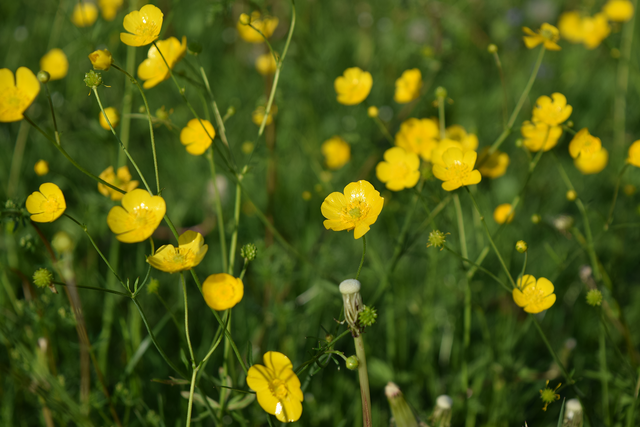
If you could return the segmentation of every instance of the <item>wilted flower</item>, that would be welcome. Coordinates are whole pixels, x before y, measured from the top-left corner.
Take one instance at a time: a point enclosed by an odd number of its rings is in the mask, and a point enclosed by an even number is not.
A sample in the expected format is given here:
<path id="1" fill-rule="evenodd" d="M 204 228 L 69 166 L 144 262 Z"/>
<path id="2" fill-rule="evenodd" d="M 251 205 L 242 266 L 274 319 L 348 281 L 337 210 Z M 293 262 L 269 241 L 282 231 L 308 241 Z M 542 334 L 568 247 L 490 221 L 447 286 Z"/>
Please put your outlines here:
<path id="1" fill-rule="evenodd" d="M 346 105 L 355 105 L 360 103 L 366 99 L 370 92 L 373 83 L 371 74 L 362 70 L 356 66 L 345 70 L 342 76 L 337 77 L 334 83 L 334 87 L 337 94 L 337 99 L 339 103 Z"/>

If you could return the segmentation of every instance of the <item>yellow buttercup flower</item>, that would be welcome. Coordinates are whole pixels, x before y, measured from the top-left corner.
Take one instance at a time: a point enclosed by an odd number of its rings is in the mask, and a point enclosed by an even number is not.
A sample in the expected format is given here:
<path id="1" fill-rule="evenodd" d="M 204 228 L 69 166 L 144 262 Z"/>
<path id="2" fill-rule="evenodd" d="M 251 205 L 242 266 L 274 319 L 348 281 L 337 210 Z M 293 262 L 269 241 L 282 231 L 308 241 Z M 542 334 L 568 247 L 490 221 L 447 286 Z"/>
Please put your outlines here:
<path id="1" fill-rule="evenodd" d="M 123 0 L 99 0 L 98 5 L 102 14 L 103 18 L 107 21 L 112 21 L 116 16 L 119 9 L 123 5 Z"/>
<path id="2" fill-rule="evenodd" d="M 404 71 L 400 78 L 397 79 L 395 83 L 395 91 L 394 98 L 395 102 L 402 104 L 408 103 L 418 98 L 423 85 L 422 76 L 420 70 L 416 68 Z"/>
<path id="3" fill-rule="evenodd" d="M 120 117 L 119 113 L 117 109 L 113 107 L 108 107 L 103 110 L 114 129 L 117 127 L 119 123 Z M 109 124 L 105 118 L 103 112 L 102 114 L 102 110 L 99 114 L 99 122 L 101 127 L 106 130 L 111 130 Z"/>
<path id="4" fill-rule="evenodd" d="M 377 164 L 376 171 L 376 175 L 379 180 L 385 184 L 387 189 L 394 191 L 398 191 L 415 186 L 420 178 L 420 160 L 417 154 L 407 151 L 400 147 L 393 147 L 385 151 L 384 156 L 384 161 Z"/>
<path id="5" fill-rule="evenodd" d="M 326 219 L 323 223 L 326 229 L 331 229 L 335 231 L 349 230 L 354 230 L 354 239 L 358 239 L 368 232 L 372 224 L 375 223 L 383 207 L 384 200 L 371 184 L 365 180 L 349 183 L 344 189 L 344 193 L 334 192 L 327 196 L 321 206 L 321 212 Z"/>
<path id="6" fill-rule="evenodd" d="M 265 115 L 266 110 L 265 106 L 259 106 L 252 112 L 252 122 L 257 126 L 261 126 L 263 120 Z M 278 112 L 277 106 L 272 105 L 268 116 L 267 115 L 266 125 L 270 125 L 273 121 L 273 116 Z"/>
<path id="7" fill-rule="evenodd" d="M 139 189 L 134 189 L 123 196 L 122 201 L 122 206 L 116 206 L 111 209 L 107 218 L 107 223 L 110 229 L 116 236 L 119 241 L 125 243 L 132 243 L 141 242 L 150 237 L 159 225 L 163 218 L 166 212 L 166 204 L 163 198 L 159 196 L 154 196 L 145 190 Z"/>
<path id="8" fill-rule="evenodd" d="M 587 49 L 594 49 L 599 46 L 604 39 L 610 34 L 611 28 L 606 17 L 603 13 L 599 13 L 591 17 L 584 17 L 582 21 L 583 43 Z"/>
<path id="9" fill-rule="evenodd" d="M 48 163 L 44 160 L 40 160 L 34 165 L 34 169 L 35 173 L 39 176 L 43 176 L 46 175 L 49 171 L 49 167 Z"/>
<path id="10" fill-rule="evenodd" d="M 163 21 L 163 14 L 160 9 L 153 5 L 147 4 L 138 11 L 134 11 L 126 15 L 123 21 L 123 26 L 128 33 L 120 33 L 120 38 L 123 43 L 130 46 L 142 46 L 150 44 L 157 39 L 160 33 Z"/>
<path id="11" fill-rule="evenodd" d="M 255 62 L 255 66 L 258 72 L 262 75 L 266 76 L 274 74 L 277 68 L 277 64 L 275 59 L 271 53 L 266 53 L 259 56 L 258 57 Z"/>
<path id="12" fill-rule="evenodd" d="M 568 119 L 572 112 L 572 106 L 567 104 L 566 98 L 563 94 L 555 92 L 550 96 L 542 96 L 537 99 L 536 104 L 533 110 L 533 121 L 538 121 L 546 124 L 550 126 L 556 126 L 562 123 Z"/>
<path id="13" fill-rule="evenodd" d="M 517 280 L 517 287 L 512 292 L 513 299 L 518 306 L 523 307 L 526 312 L 531 313 L 538 313 L 548 309 L 556 302 L 556 297 L 553 284 L 547 279 L 542 277 L 536 281 L 535 277 L 531 275 L 525 275 Z"/>
<path id="14" fill-rule="evenodd" d="M 137 72 L 138 76 L 145 81 L 143 85 L 144 89 L 149 89 L 170 78 L 170 71 L 167 67 L 166 61 L 171 69 L 182 59 L 186 52 L 187 47 L 186 42 L 186 36 L 183 37 L 181 42 L 173 36 L 166 40 L 158 41 L 156 44 L 160 50 L 160 53 L 154 44 L 148 51 L 148 58 L 143 61 L 139 66 Z"/>
<path id="15" fill-rule="evenodd" d="M 249 387 L 256 392 L 258 403 L 268 413 L 276 416 L 280 422 L 296 422 L 302 414 L 302 407 L 303 395 L 300 381 L 293 370 L 293 366 L 288 357 L 281 353 L 271 351 L 264 354 L 263 359 L 264 365 L 255 364 L 249 369 L 246 380 Z"/>
<path id="16" fill-rule="evenodd" d="M 443 181 L 442 188 L 447 191 L 452 191 L 463 186 L 478 184 L 481 180 L 481 175 L 479 171 L 473 169 L 477 158 L 477 153 L 474 151 L 463 152 L 460 148 L 454 147 L 445 151 L 442 156 L 442 160 L 443 164 L 434 164 L 432 171 L 435 177 Z"/>
<path id="17" fill-rule="evenodd" d="M 499 205 L 495 208 L 493 215 L 494 221 L 499 224 L 511 223 L 515 216 L 515 212 L 512 208 L 512 204 L 507 203 Z"/>
<path id="18" fill-rule="evenodd" d="M 48 222 L 53 222 L 63 214 L 66 208 L 66 204 L 63 193 L 57 185 L 52 183 L 45 183 L 39 186 L 39 191 L 33 192 L 27 199 L 25 204 L 28 211 L 31 215 L 30 219 L 35 222 L 43 223 Z"/>
<path id="19" fill-rule="evenodd" d="M 524 138 L 523 144 L 530 152 L 537 152 L 541 150 L 548 151 L 557 145 L 558 140 L 562 134 L 562 130 L 561 126 L 550 126 L 546 123 L 525 121 L 521 127 L 521 133 Z"/>
<path id="20" fill-rule="evenodd" d="M 251 43 L 261 43 L 265 41 L 262 35 L 248 24 L 251 23 L 251 25 L 260 31 L 267 39 L 271 37 L 278 25 L 279 21 L 277 17 L 265 17 L 261 19 L 261 14 L 257 11 L 253 11 L 250 18 L 245 12 L 241 14 L 236 25 L 237 30 L 241 38 L 245 41 Z"/>
<path id="21" fill-rule="evenodd" d="M 437 139 L 439 134 L 438 125 L 433 119 L 424 119 L 410 118 L 401 124 L 400 129 L 395 136 L 395 145 L 420 156 L 426 161 L 430 161 L 433 149 L 438 145 Z"/>
<path id="22" fill-rule="evenodd" d="M 629 20 L 633 17 L 634 10 L 633 3 L 629 0 L 610 0 L 603 6 L 602 11 L 609 20 L 615 22 L 625 22 Z"/>
<path id="23" fill-rule="evenodd" d="M 355 105 L 360 103 L 365 100 L 370 93 L 373 81 L 371 74 L 357 67 L 353 67 L 345 70 L 342 76 L 337 77 L 334 82 L 334 87 L 337 94 L 337 101 L 344 105 Z"/>
<path id="24" fill-rule="evenodd" d="M 207 120 L 202 119 L 202 125 L 198 119 L 191 119 L 185 128 L 183 128 L 180 134 L 180 140 L 183 145 L 185 145 L 187 152 L 193 155 L 201 155 L 209 148 L 212 143 L 215 136 L 215 131 L 212 124 Z"/>
<path id="25" fill-rule="evenodd" d="M 598 151 L 592 154 L 586 155 L 581 155 L 574 160 L 574 164 L 581 173 L 585 175 L 595 174 L 601 172 L 606 166 L 608 162 L 608 151 L 603 147 Z"/>
<path id="26" fill-rule="evenodd" d="M 541 44 L 544 44 L 545 49 L 552 50 L 561 50 L 561 47 L 557 43 L 560 37 L 558 29 L 554 26 L 547 23 L 543 23 L 540 29 L 535 32 L 524 26 L 523 30 L 527 35 L 523 37 L 526 47 L 532 49 Z"/>
<path id="27" fill-rule="evenodd" d="M 91 62 L 94 70 L 109 70 L 113 61 L 112 55 L 109 51 L 105 49 L 106 50 L 97 50 L 88 55 Z"/>
<path id="28" fill-rule="evenodd" d="M 590 134 L 587 128 L 583 128 L 577 133 L 575 135 L 569 145 L 569 152 L 572 158 L 576 158 L 581 155 L 589 156 L 601 150 L 602 146 L 600 139 Z"/>
<path id="29" fill-rule="evenodd" d="M 114 173 L 114 168 L 110 166 L 102 172 L 99 176 L 101 179 L 121 189 L 127 193 L 138 187 L 139 183 L 137 180 L 131 180 L 132 177 L 127 166 L 126 165 L 118 168 L 117 173 Z M 123 199 L 124 194 L 117 191 L 101 183 L 98 183 L 98 192 L 114 201 L 119 201 Z"/>
<path id="30" fill-rule="evenodd" d="M 351 150 L 349 145 L 345 140 L 338 136 L 335 136 L 322 143 L 321 150 L 322 154 L 324 155 L 326 164 L 329 169 L 336 170 L 342 168 L 350 159 Z"/>
<path id="31" fill-rule="evenodd" d="M 40 90 L 40 83 L 32 71 L 25 67 L 20 67 L 16 72 L 14 81 L 14 75 L 12 71 L 6 68 L 0 69 L 0 122 L 12 122 L 22 120 L 24 111 L 33 103 Z"/>
<path id="32" fill-rule="evenodd" d="M 496 150 L 488 157 L 489 147 L 485 147 L 479 154 L 478 163 L 480 165 L 478 169 L 482 176 L 494 179 L 498 178 L 504 175 L 510 162 L 509 154 Z"/>
<path id="33" fill-rule="evenodd" d="M 469 150 L 465 150 L 460 142 L 445 138 L 437 143 L 436 147 L 432 151 L 430 160 L 433 165 L 438 164 L 444 166 L 443 154 L 450 148 L 457 148 L 462 150 L 463 154 Z"/>
<path id="34" fill-rule="evenodd" d="M 98 9 L 95 4 L 87 2 L 77 2 L 72 13 L 71 20 L 74 25 L 79 28 L 88 27 L 94 24 L 97 19 L 98 13 Z"/>
<path id="35" fill-rule="evenodd" d="M 227 310 L 233 307 L 242 300 L 244 293 L 244 288 L 243 283 L 240 279 L 224 273 L 209 275 L 202 285 L 203 294 L 205 301 L 209 307 L 217 311 Z"/>
<path id="36" fill-rule="evenodd" d="M 63 51 L 58 48 L 53 48 L 40 59 L 40 68 L 50 74 L 50 80 L 58 80 L 63 78 L 68 74 L 69 63 L 67 58 Z"/>
<path id="37" fill-rule="evenodd" d="M 188 270 L 200 264 L 208 249 L 208 245 L 204 244 L 204 240 L 202 234 L 189 230 L 179 236 L 178 242 L 180 246 L 177 248 L 170 244 L 161 246 L 152 256 L 147 257 L 147 262 L 153 267 L 159 270 L 170 273 L 178 272 Z"/>
<path id="38" fill-rule="evenodd" d="M 637 167 L 640 167 L 640 140 L 636 140 L 629 148 L 628 153 L 628 158 L 626 159 L 627 163 Z"/>
<path id="39" fill-rule="evenodd" d="M 561 37 L 572 43 L 582 43 L 584 39 L 582 17 L 577 11 L 570 11 L 562 14 L 559 19 L 558 26 Z"/>
<path id="40" fill-rule="evenodd" d="M 472 150 L 476 151 L 478 147 L 479 143 L 478 139 L 476 135 L 467 133 L 463 126 L 457 125 L 452 125 L 445 129 L 445 138 L 453 140 L 461 143 L 463 150 L 467 151 Z"/>

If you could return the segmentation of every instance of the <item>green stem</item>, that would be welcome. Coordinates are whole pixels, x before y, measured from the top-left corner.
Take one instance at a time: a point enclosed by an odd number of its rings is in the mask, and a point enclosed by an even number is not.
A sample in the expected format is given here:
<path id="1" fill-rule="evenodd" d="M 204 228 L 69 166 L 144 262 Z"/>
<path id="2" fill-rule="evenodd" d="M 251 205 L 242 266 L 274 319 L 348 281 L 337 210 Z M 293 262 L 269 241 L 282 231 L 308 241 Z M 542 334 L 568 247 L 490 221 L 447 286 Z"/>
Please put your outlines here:
<path id="1" fill-rule="evenodd" d="M 614 141 L 617 149 L 621 149 L 624 145 L 626 121 L 626 96 L 628 87 L 629 73 L 629 66 L 632 49 L 632 45 L 634 33 L 635 17 L 635 12 L 630 21 L 625 25 L 623 30 L 620 50 L 621 54 L 618 65 L 616 81 L 616 88 L 614 106 Z M 636 11 L 637 1 L 633 0 L 633 7 Z"/>
<path id="2" fill-rule="evenodd" d="M 364 235 L 362 236 L 363 246 L 363 252 L 361 260 L 355 279 L 358 280 L 364 261 L 366 252 L 366 235 Z"/>
<path id="3" fill-rule="evenodd" d="M 377 115 L 373 119 L 376 124 L 382 133 L 391 145 L 394 145 L 394 140 L 393 138 L 384 124 Z"/>
<path id="4" fill-rule="evenodd" d="M 601 381 L 602 393 L 602 404 L 603 416 L 605 421 L 605 425 L 609 426 L 611 425 L 611 421 L 609 409 L 609 396 L 608 377 L 605 334 L 604 331 L 604 325 L 601 324 L 599 336 L 599 360 Z"/>
<path id="5" fill-rule="evenodd" d="M 220 137 L 224 144 L 229 148 L 229 144 L 226 135 L 226 131 L 223 120 L 221 116 L 216 102 L 212 92 L 210 86 L 209 82 L 203 67 L 200 65 L 200 71 L 201 75 L 206 87 L 209 96 L 211 100 L 212 107 L 218 128 L 220 133 Z"/>
<path id="6" fill-rule="evenodd" d="M 129 146 L 131 123 L 133 98 L 132 86 L 125 83 L 123 101 L 121 127 L 121 140 L 127 149 Z M 136 52 L 136 48 L 133 46 L 127 46 L 126 65 L 127 74 L 124 77 L 130 81 L 130 76 L 134 71 Z M 126 158 L 123 152 L 119 148 L 117 151 L 117 166 L 120 167 L 126 165 Z"/>
<path id="7" fill-rule="evenodd" d="M 234 226 L 229 249 L 229 255 L 228 274 L 233 275 L 236 253 L 235 255 L 236 250 L 239 228 L 240 215 L 240 211 L 242 196 L 242 189 L 239 182 L 236 186 L 236 196 L 234 212 Z M 244 176 L 242 174 L 237 177 L 240 182 Z"/>
<path id="8" fill-rule="evenodd" d="M 198 374 L 199 367 L 194 367 L 191 380 L 190 386 L 188 406 L 188 409 L 186 425 L 188 427 L 191 425 L 191 420 L 193 401 L 194 392 L 196 380 L 197 372 Z M 203 395 L 203 399 L 207 399 L 207 396 Z"/>
<path id="9" fill-rule="evenodd" d="M 56 117 L 49 88 L 47 83 L 44 83 L 45 88 L 48 101 L 52 117 L 54 128 L 54 133 L 56 141 L 60 146 L 61 142 L 58 129 Z"/>
<path id="10" fill-rule="evenodd" d="M 506 129 L 508 121 L 508 93 L 503 69 L 501 61 L 498 54 L 497 49 L 493 54 L 494 59 L 499 72 L 500 79 L 503 92 L 503 125 Z"/>
<path id="11" fill-rule="evenodd" d="M 126 297 L 131 297 L 131 294 L 118 291 L 111 290 L 97 287 L 86 286 L 80 285 L 71 285 L 76 288 L 85 289 L 99 291 L 107 293 L 114 294 Z M 52 281 L 53 284 L 67 287 L 70 286 L 65 283 L 56 281 Z"/>
<path id="12" fill-rule="evenodd" d="M 183 291 L 184 302 L 185 314 L 185 334 L 188 346 L 191 359 L 192 369 L 196 368 L 195 358 L 190 338 L 189 329 L 188 303 L 186 284 L 183 272 L 181 272 L 180 275 Z"/>
<path id="13" fill-rule="evenodd" d="M 359 335 L 354 338 L 356 353 L 359 362 L 358 369 L 362 402 L 363 424 L 364 427 L 372 427 L 371 402 L 367 369 L 366 355 L 362 335 Z"/>
<path id="14" fill-rule="evenodd" d="M 613 220 L 613 215 L 616 204 L 620 186 L 622 178 L 629 166 L 629 163 L 625 163 L 625 164 L 618 175 L 616 182 L 613 199 L 612 202 L 604 229 L 608 231 L 609 227 Z"/>
<path id="15" fill-rule="evenodd" d="M 465 285 L 464 311 L 463 324 L 463 348 L 462 369 L 461 376 L 462 390 L 465 391 L 469 388 L 468 379 L 468 366 L 467 361 L 468 353 L 468 349 L 470 342 L 471 314 L 471 295 L 470 282 L 467 278 Z M 454 202 L 459 232 L 459 237 L 462 255 L 463 258 L 468 259 L 467 245 L 466 240 L 466 235 L 464 227 L 464 220 L 458 193 L 454 193 Z"/>
<path id="16" fill-rule="evenodd" d="M 468 258 L 467 245 L 466 241 L 466 237 L 464 225 L 464 219 L 462 213 L 460 201 L 458 193 L 455 193 L 453 197 L 456 214 L 458 228 L 459 230 L 459 236 L 461 251 L 461 253 L 464 258 Z"/>
<path id="17" fill-rule="evenodd" d="M 440 138 L 441 140 L 445 139 L 445 110 L 444 101 L 445 101 L 444 97 L 438 96 L 438 102 L 439 124 L 439 128 Z"/>
<path id="18" fill-rule="evenodd" d="M 448 246 L 444 244 L 443 248 L 465 262 L 484 272 L 484 273 L 488 275 L 501 285 L 507 292 L 511 292 L 512 290 L 494 274 L 488 270 L 470 260 L 470 259 L 464 257 Z"/>
<path id="19" fill-rule="evenodd" d="M 210 147 L 206 154 L 209 164 L 211 172 L 212 184 L 214 188 L 214 200 L 216 212 L 221 253 L 222 264 L 223 268 L 222 271 L 227 271 L 228 267 L 227 250 L 226 246 L 225 229 L 222 209 L 221 200 L 216 179 L 216 174 L 214 158 L 214 151 L 212 147 Z"/>

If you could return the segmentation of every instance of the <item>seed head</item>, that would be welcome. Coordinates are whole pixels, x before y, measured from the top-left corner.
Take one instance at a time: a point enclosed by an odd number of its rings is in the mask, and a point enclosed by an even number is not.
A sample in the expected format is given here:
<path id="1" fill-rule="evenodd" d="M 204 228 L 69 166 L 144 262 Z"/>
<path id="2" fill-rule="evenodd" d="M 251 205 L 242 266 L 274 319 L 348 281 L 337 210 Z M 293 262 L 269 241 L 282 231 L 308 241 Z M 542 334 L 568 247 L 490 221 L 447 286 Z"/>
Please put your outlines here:
<path id="1" fill-rule="evenodd" d="M 592 289 L 587 292 L 586 299 L 588 304 L 594 307 L 599 306 L 601 305 L 603 300 L 603 296 L 600 290 L 596 289 Z"/>
<path id="2" fill-rule="evenodd" d="M 48 269 L 44 268 L 39 268 L 41 269 L 36 270 L 33 276 L 33 281 L 36 286 L 40 288 L 43 288 L 51 285 L 53 281 L 53 275 Z"/>

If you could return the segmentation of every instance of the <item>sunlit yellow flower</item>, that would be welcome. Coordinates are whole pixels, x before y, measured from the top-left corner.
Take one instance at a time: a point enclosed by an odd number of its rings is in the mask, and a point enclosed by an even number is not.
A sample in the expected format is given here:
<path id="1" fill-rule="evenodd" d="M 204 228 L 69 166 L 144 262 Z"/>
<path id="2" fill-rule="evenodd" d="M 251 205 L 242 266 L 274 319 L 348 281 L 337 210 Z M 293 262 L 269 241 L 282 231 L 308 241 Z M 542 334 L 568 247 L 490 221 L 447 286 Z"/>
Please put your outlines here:
<path id="1" fill-rule="evenodd" d="M 39 186 L 39 191 L 34 192 L 26 199 L 26 208 L 31 215 L 30 219 L 35 222 L 45 223 L 46 222 L 53 222 L 63 214 L 66 208 L 66 204 L 63 193 L 57 185 L 52 183 L 45 183 Z"/>
<path id="2" fill-rule="evenodd" d="M 577 158 L 581 155 L 589 156 L 601 150 L 602 146 L 600 139 L 590 134 L 587 128 L 583 128 L 574 136 L 569 145 L 569 152 L 572 158 Z"/>
<path id="3" fill-rule="evenodd" d="M 123 0 L 99 0 L 98 5 L 102 14 L 103 18 L 107 21 L 112 21 L 116 16 L 119 9 L 123 5 Z"/>
<path id="4" fill-rule="evenodd" d="M 120 38 L 123 43 L 130 46 L 143 46 L 151 43 L 159 37 L 163 21 L 163 14 L 161 10 L 153 5 L 147 4 L 138 11 L 134 11 L 126 15 L 123 21 L 123 26 L 128 33 L 120 33 Z"/>
<path id="5" fill-rule="evenodd" d="M 139 189 L 134 189 L 123 196 L 122 201 L 122 206 L 116 206 L 111 209 L 107 218 L 107 224 L 118 240 L 125 243 L 131 243 L 142 242 L 151 236 L 162 220 L 166 212 L 166 205 L 164 199 L 159 196 L 153 196 L 145 190 Z"/>
<path id="6" fill-rule="evenodd" d="M 280 422 L 295 422 L 300 418 L 302 411 L 303 394 L 301 390 L 301 383 L 293 370 L 293 366 L 288 357 L 281 353 L 271 351 L 264 354 L 263 359 L 264 365 L 255 364 L 249 369 L 246 380 L 249 387 L 256 392 L 258 403 L 268 413 L 276 416 Z"/>
<path id="7" fill-rule="evenodd" d="M 366 99 L 370 92 L 373 82 L 371 74 L 357 67 L 353 67 L 345 70 L 342 76 L 337 77 L 334 82 L 334 87 L 337 94 L 337 101 L 344 105 L 355 105 L 360 103 Z"/>
<path id="8" fill-rule="evenodd" d="M 559 19 L 558 26 L 561 37 L 572 43 L 582 43 L 584 39 L 582 17 L 578 11 L 569 11 L 562 14 Z"/>
<path id="9" fill-rule="evenodd" d="M 482 176 L 494 179 L 498 178 L 504 175 L 510 162 L 509 154 L 496 150 L 490 156 L 488 155 L 489 147 L 485 147 L 479 154 L 478 163 L 480 165 L 478 169 Z"/>
<path id="10" fill-rule="evenodd" d="M 609 20 L 615 22 L 625 22 L 631 19 L 633 15 L 634 11 L 633 4 L 630 0 L 610 0 L 603 6 L 602 11 Z"/>
<path id="11" fill-rule="evenodd" d="M 555 147 L 559 139 L 562 134 L 562 130 L 561 126 L 550 126 L 546 123 L 525 121 L 521 127 L 521 133 L 524 138 L 523 144 L 530 152 L 537 152 L 543 149 L 543 151 L 548 151 L 554 147 Z"/>
<path id="12" fill-rule="evenodd" d="M 253 11 L 250 18 L 245 12 L 241 14 L 236 25 L 237 30 L 241 38 L 245 41 L 251 43 L 261 43 L 265 41 L 262 35 L 248 24 L 250 22 L 252 26 L 259 30 L 267 39 L 271 37 L 278 25 L 279 21 L 277 17 L 265 17 L 261 19 L 261 14 L 257 11 Z"/>
<path id="13" fill-rule="evenodd" d="M 118 168 L 117 173 L 114 173 L 114 168 L 110 166 L 102 172 L 99 176 L 101 179 L 116 187 L 121 189 L 127 193 L 138 187 L 139 181 L 131 179 L 132 177 L 127 166 L 126 165 Z M 113 189 L 101 183 L 98 183 L 98 191 L 103 195 L 110 198 L 114 201 L 119 201 L 123 199 L 124 194 Z"/>
<path id="14" fill-rule="evenodd" d="M 538 313 L 548 309 L 556 302 L 556 297 L 553 284 L 547 279 L 542 277 L 536 281 L 535 277 L 531 275 L 525 275 L 517 280 L 517 287 L 512 292 L 513 299 L 518 306 L 523 307 L 526 312 L 531 313 Z"/>
<path id="15" fill-rule="evenodd" d="M 252 121 L 256 126 L 261 126 L 263 120 L 265 115 L 266 110 L 265 106 L 259 106 L 252 112 Z M 273 116 L 277 114 L 277 106 L 272 105 L 268 116 L 267 115 L 266 125 L 270 125 L 273 121 Z"/>
<path id="16" fill-rule="evenodd" d="M 335 231 L 349 230 L 354 230 L 354 238 L 358 239 L 368 232 L 372 224 L 375 223 L 383 207 L 384 200 L 371 184 L 364 180 L 348 184 L 344 189 L 344 193 L 334 192 L 327 196 L 321 206 L 321 212 L 326 219 L 323 223 L 326 229 L 331 229 Z"/>
<path id="17" fill-rule="evenodd" d="M 20 67 L 16 72 L 15 79 L 12 71 L 6 68 L 0 69 L 0 122 L 10 122 L 22 120 L 24 111 L 32 104 L 40 90 L 40 83 L 32 71 L 25 67 Z"/>
<path id="18" fill-rule="evenodd" d="M 69 66 L 68 60 L 64 52 L 58 48 L 53 48 L 40 59 L 40 68 L 50 74 L 50 80 L 58 80 L 63 78 L 67 75 Z"/>
<path id="19" fill-rule="evenodd" d="M 397 79 L 395 83 L 395 91 L 394 98 L 395 102 L 402 104 L 408 103 L 418 98 L 423 85 L 422 76 L 420 70 L 416 68 L 404 71 L 400 78 Z"/>
<path id="20" fill-rule="evenodd" d="M 255 66 L 258 72 L 262 75 L 266 76 L 274 74 L 277 68 L 277 64 L 275 59 L 271 53 L 266 53 L 259 56 L 258 57 L 255 62 Z"/>
<path id="21" fill-rule="evenodd" d="M 77 27 L 81 28 L 90 26 L 94 24 L 97 19 L 98 13 L 98 9 L 94 3 L 84 2 L 77 2 L 72 13 L 71 22 Z"/>
<path id="22" fill-rule="evenodd" d="M 445 138 L 453 140 L 461 143 L 463 150 L 467 151 L 472 150 L 476 151 L 478 147 L 479 143 L 478 139 L 476 135 L 467 133 L 463 126 L 459 125 L 452 125 L 445 129 Z"/>
<path id="23" fill-rule="evenodd" d="M 543 23 L 540 29 L 535 32 L 524 26 L 523 30 L 527 35 L 523 37 L 526 47 L 532 49 L 542 43 L 547 50 L 561 50 L 561 47 L 557 43 L 560 37 L 558 29 L 552 25 L 547 23 Z"/>
<path id="24" fill-rule="evenodd" d="M 551 99 L 549 96 L 541 96 L 537 99 L 536 104 L 533 110 L 533 121 L 538 121 L 546 124 L 550 126 L 556 126 L 562 123 L 568 119 L 572 112 L 572 106 L 567 104 L 566 98 L 563 94 L 555 92 L 551 95 Z"/>
<path id="25" fill-rule="evenodd" d="M 574 160 L 574 164 L 579 171 L 584 175 L 595 174 L 601 172 L 606 166 L 608 162 L 608 151 L 603 147 L 598 151 L 592 154 L 580 154 L 580 156 Z"/>
<path id="26" fill-rule="evenodd" d="M 165 59 L 171 69 L 182 59 L 186 52 L 186 36 L 183 37 L 181 42 L 173 36 L 166 40 L 158 41 L 156 44 L 160 50 L 159 52 L 155 45 L 150 47 L 148 54 L 148 58 L 143 61 L 139 66 L 137 72 L 139 77 L 145 81 L 143 85 L 144 89 L 149 89 L 170 78 L 170 71 L 166 66 Z"/>
<path id="27" fill-rule="evenodd" d="M 443 154 L 450 148 L 458 148 L 464 152 L 468 151 L 463 148 L 461 143 L 457 141 L 450 139 L 446 138 L 439 141 L 436 146 L 432 151 L 430 160 L 433 165 L 438 164 L 444 166 Z"/>
<path id="28" fill-rule="evenodd" d="M 193 155 L 201 155 L 209 148 L 212 143 L 215 136 L 215 131 L 212 124 L 207 120 L 202 119 L 202 125 L 198 119 L 191 119 L 185 128 L 183 128 L 180 134 L 180 140 L 182 144 L 186 146 L 187 152 Z"/>
<path id="29" fill-rule="evenodd" d="M 244 293 L 244 288 L 243 283 L 240 279 L 224 273 L 209 275 L 202 285 L 203 295 L 206 303 L 211 308 L 217 311 L 225 310 L 233 307 L 242 300 Z"/>
<path id="30" fill-rule="evenodd" d="M 418 170 L 420 165 L 420 160 L 417 154 L 407 151 L 400 147 L 393 147 L 385 151 L 384 156 L 384 161 L 377 164 L 376 171 L 376 175 L 378 179 L 386 185 L 387 189 L 394 191 L 399 191 L 406 188 L 411 188 L 416 185 L 420 177 L 420 171 Z"/>
<path id="31" fill-rule="evenodd" d="M 101 110 L 99 114 L 99 122 L 101 127 L 106 130 L 111 130 L 109 123 L 110 122 L 114 129 L 117 127 L 119 123 L 120 117 L 119 113 L 117 109 L 113 107 L 108 107 L 104 109 L 104 110 L 109 121 L 108 123 Z"/>
<path id="32" fill-rule="evenodd" d="M 511 223 L 515 216 L 515 212 L 512 208 L 511 204 L 507 203 L 499 205 L 495 208 L 493 215 L 494 221 L 499 224 Z"/>
<path id="33" fill-rule="evenodd" d="M 49 171 L 49 167 L 48 163 L 44 160 L 40 160 L 34 165 L 34 169 L 35 173 L 39 176 L 43 176 L 46 175 Z"/>
<path id="34" fill-rule="evenodd" d="M 434 164 L 432 171 L 435 177 L 443 181 L 442 188 L 447 191 L 452 191 L 463 186 L 478 184 L 481 180 L 481 175 L 479 171 L 473 169 L 477 158 L 477 153 L 474 151 L 463 152 L 460 148 L 454 147 L 445 151 L 442 156 L 443 164 Z"/>
<path id="35" fill-rule="evenodd" d="M 170 244 L 161 246 L 155 253 L 147 258 L 147 262 L 153 267 L 159 270 L 170 273 L 178 272 L 188 270 L 196 266 L 201 262 L 208 250 L 208 245 L 204 244 L 204 240 L 202 234 L 189 230 L 179 236 L 178 242 L 180 246 L 177 248 Z"/>
<path id="36" fill-rule="evenodd" d="M 325 162 L 328 168 L 334 170 L 342 168 L 350 159 L 351 150 L 349 144 L 342 138 L 338 136 L 333 136 L 333 137 L 323 142 L 321 147 L 321 151 L 325 158 Z"/>
<path id="37" fill-rule="evenodd" d="M 611 28 L 606 16 L 602 13 L 598 13 L 592 17 L 583 17 L 582 22 L 583 42 L 586 48 L 590 49 L 594 49 L 599 46 L 604 39 L 610 34 Z"/>
<path id="38" fill-rule="evenodd" d="M 94 70 L 109 70 L 113 61 L 112 55 L 109 51 L 105 49 L 106 50 L 97 50 L 88 55 L 91 62 Z"/>
<path id="39" fill-rule="evenodd" d="M 424 119 L 410 118 L 401 124 L 400 129 L 395 136 L 395 145 L 408 151 L 419 155 L 425 160 L 430 161 L 433 149 L 438 145 L 437 139 L 439 134 L 438 125 L 433 119 Z"/>
<path id="40" fill-rule="evenodd" d="M 628 158 L 626 159 L 627 163 L 637 167 L 640 167 L 640 140 L 636 140 L 629 148 L 628 153 Z"/>

